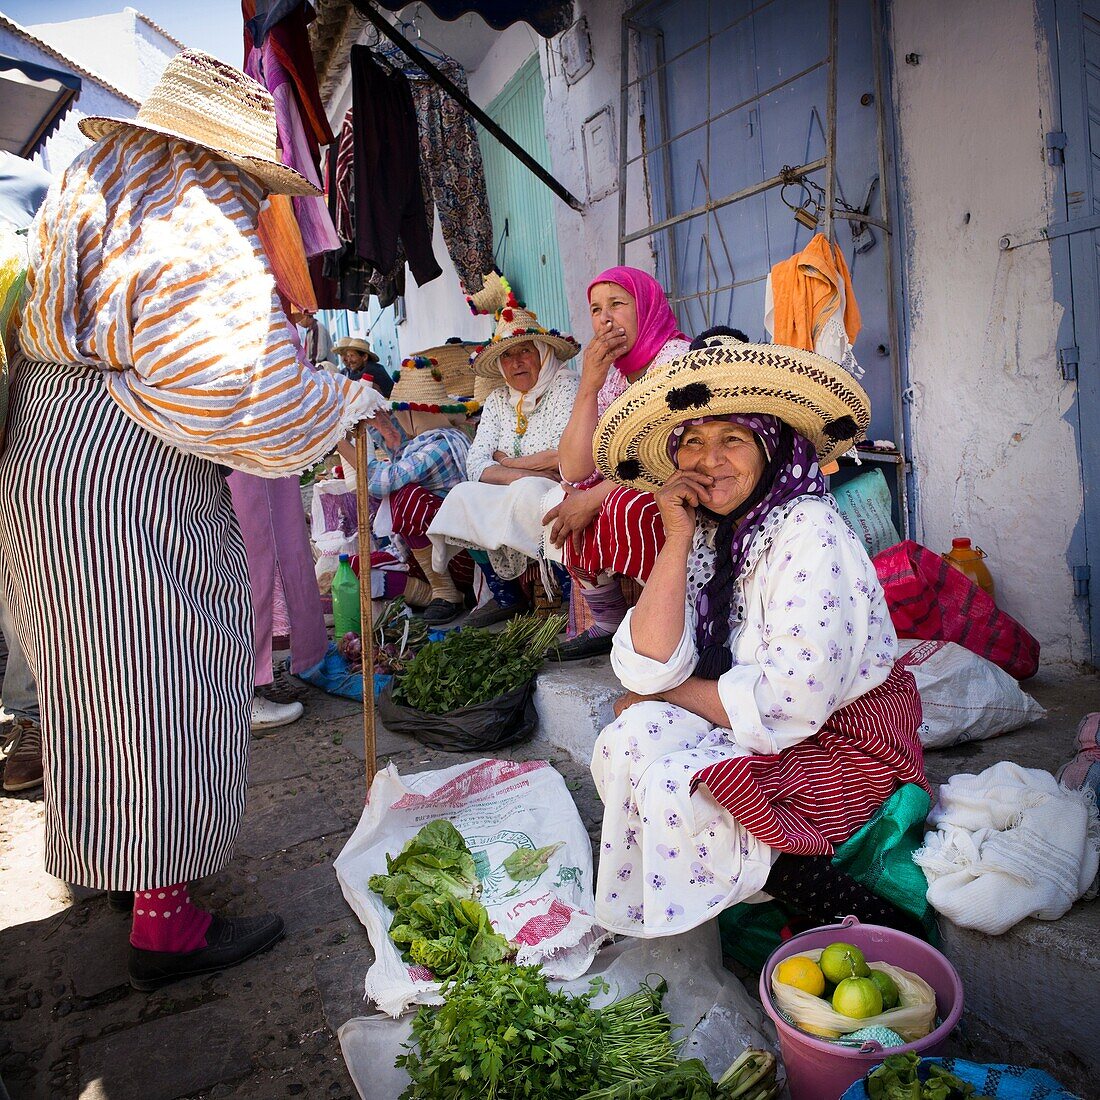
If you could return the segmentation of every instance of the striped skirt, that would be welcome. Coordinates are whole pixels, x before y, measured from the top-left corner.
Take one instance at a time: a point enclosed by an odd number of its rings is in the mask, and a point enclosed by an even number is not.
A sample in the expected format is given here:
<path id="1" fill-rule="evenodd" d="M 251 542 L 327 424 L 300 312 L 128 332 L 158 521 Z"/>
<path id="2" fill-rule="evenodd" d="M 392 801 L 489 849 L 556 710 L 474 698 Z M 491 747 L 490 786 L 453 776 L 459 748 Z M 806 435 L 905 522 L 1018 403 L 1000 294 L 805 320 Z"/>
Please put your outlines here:
<path id="1" fill-rule="evenodd" d="M 13 387 L 5 448 L 0 458 L 0 559 L 18 633 L 37 681 L 42 716 L 46 871 L 66 881 L 99 889 L 142 889 L 195 879 L 219 870 L 229 858 L 244 806 L 253 672 L 252 615 L 245 554 L 226 483 L 217 466 L 163 444 L 128 418 L 112 400 L 98 372 L 88 367 L 20 362 Z"/>

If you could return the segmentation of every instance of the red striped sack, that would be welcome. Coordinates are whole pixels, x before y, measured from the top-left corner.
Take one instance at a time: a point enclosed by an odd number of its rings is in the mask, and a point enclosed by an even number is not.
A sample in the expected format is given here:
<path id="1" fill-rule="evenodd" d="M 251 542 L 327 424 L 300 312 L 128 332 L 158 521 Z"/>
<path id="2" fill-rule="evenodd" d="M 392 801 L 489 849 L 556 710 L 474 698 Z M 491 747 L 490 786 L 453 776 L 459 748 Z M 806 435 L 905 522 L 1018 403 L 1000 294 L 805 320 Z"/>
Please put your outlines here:
<path id="1" fill-rule="evenodd" d="M 998 608 L 991 597 L 961 572 L 948 564 L 941 556 L 908 539 L 883 551 L 872 559 L 884 590 L 892 620 L 900 637 L 954 642 L 989 660 L 1020 680 L 1033 676 L 1038 669 L 1040 648 L 1038 641 L 1018 622 Z"/>

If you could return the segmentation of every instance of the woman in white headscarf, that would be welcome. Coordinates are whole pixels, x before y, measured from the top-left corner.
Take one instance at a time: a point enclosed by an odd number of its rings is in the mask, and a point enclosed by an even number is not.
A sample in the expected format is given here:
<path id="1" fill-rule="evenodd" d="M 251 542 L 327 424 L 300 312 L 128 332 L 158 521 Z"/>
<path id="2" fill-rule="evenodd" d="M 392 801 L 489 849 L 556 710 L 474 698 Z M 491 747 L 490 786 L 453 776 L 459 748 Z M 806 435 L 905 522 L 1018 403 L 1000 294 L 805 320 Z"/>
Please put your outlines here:
<path id="1" fill-rule="evenodd" d="M 541 551 L 545 494 L 559 487 L 557 444 L 569 420 L 580 380 L 567 364 L 580 350 L 573 338 L 540 327 L 534 313 L 517 306 L 501 309 L 493 340 L 475 352 L 471 362 L 475 374 L 504 381 L 486 399 L 475 439 L 467 457 L 467 483 L 453 488 L 427 532 L 433 543 L 436 570 L 444 567 L 446 559 L 463 546 L 485 550 L 493 573 L 504 581 L 518 578 Z"/>

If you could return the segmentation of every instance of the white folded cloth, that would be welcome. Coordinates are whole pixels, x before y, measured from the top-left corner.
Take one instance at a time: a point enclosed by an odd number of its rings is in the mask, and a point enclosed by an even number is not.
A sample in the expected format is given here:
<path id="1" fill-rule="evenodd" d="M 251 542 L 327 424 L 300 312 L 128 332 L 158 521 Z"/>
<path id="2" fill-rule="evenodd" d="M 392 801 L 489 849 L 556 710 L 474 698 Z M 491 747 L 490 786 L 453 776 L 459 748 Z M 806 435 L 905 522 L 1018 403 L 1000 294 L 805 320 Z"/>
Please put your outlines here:
<path id="1" fill-rule="evenodd" d="M 913 857 L 929 882 L 928 899 L 934 908 L 958 925 L 998 936 L 1027 916 L 1050 921 L 1061 917 L 1090 887 L 1100 864 L 1100 819 L 1092 790 L 1076 791 L 1059 783 L 1050 773 L 1004 761 L 978 774 L 958 774 L 940 787 L 938 801 L 928 819 L 933 829 Z"/>

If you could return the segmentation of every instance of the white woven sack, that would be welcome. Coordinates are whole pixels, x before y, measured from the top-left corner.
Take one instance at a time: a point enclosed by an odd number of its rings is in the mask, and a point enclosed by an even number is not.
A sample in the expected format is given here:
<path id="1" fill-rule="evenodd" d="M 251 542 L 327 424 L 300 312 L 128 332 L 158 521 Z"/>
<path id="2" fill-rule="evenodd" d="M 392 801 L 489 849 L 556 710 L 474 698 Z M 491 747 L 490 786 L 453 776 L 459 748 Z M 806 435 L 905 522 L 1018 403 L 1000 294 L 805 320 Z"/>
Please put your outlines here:
<path id="1" fill-rule="evenodd" d="M 941 641 L 901 640 L 898 663 L 913 673 L 921 699 L 923 715 L 918 734 L 925 749 L 946 748 L 965 742 L 988 739 L 1025 726 L 1044 716 L 1047 712 L 1022 689 L 1012 676 L 988 660 L 955 643 Z"/>

